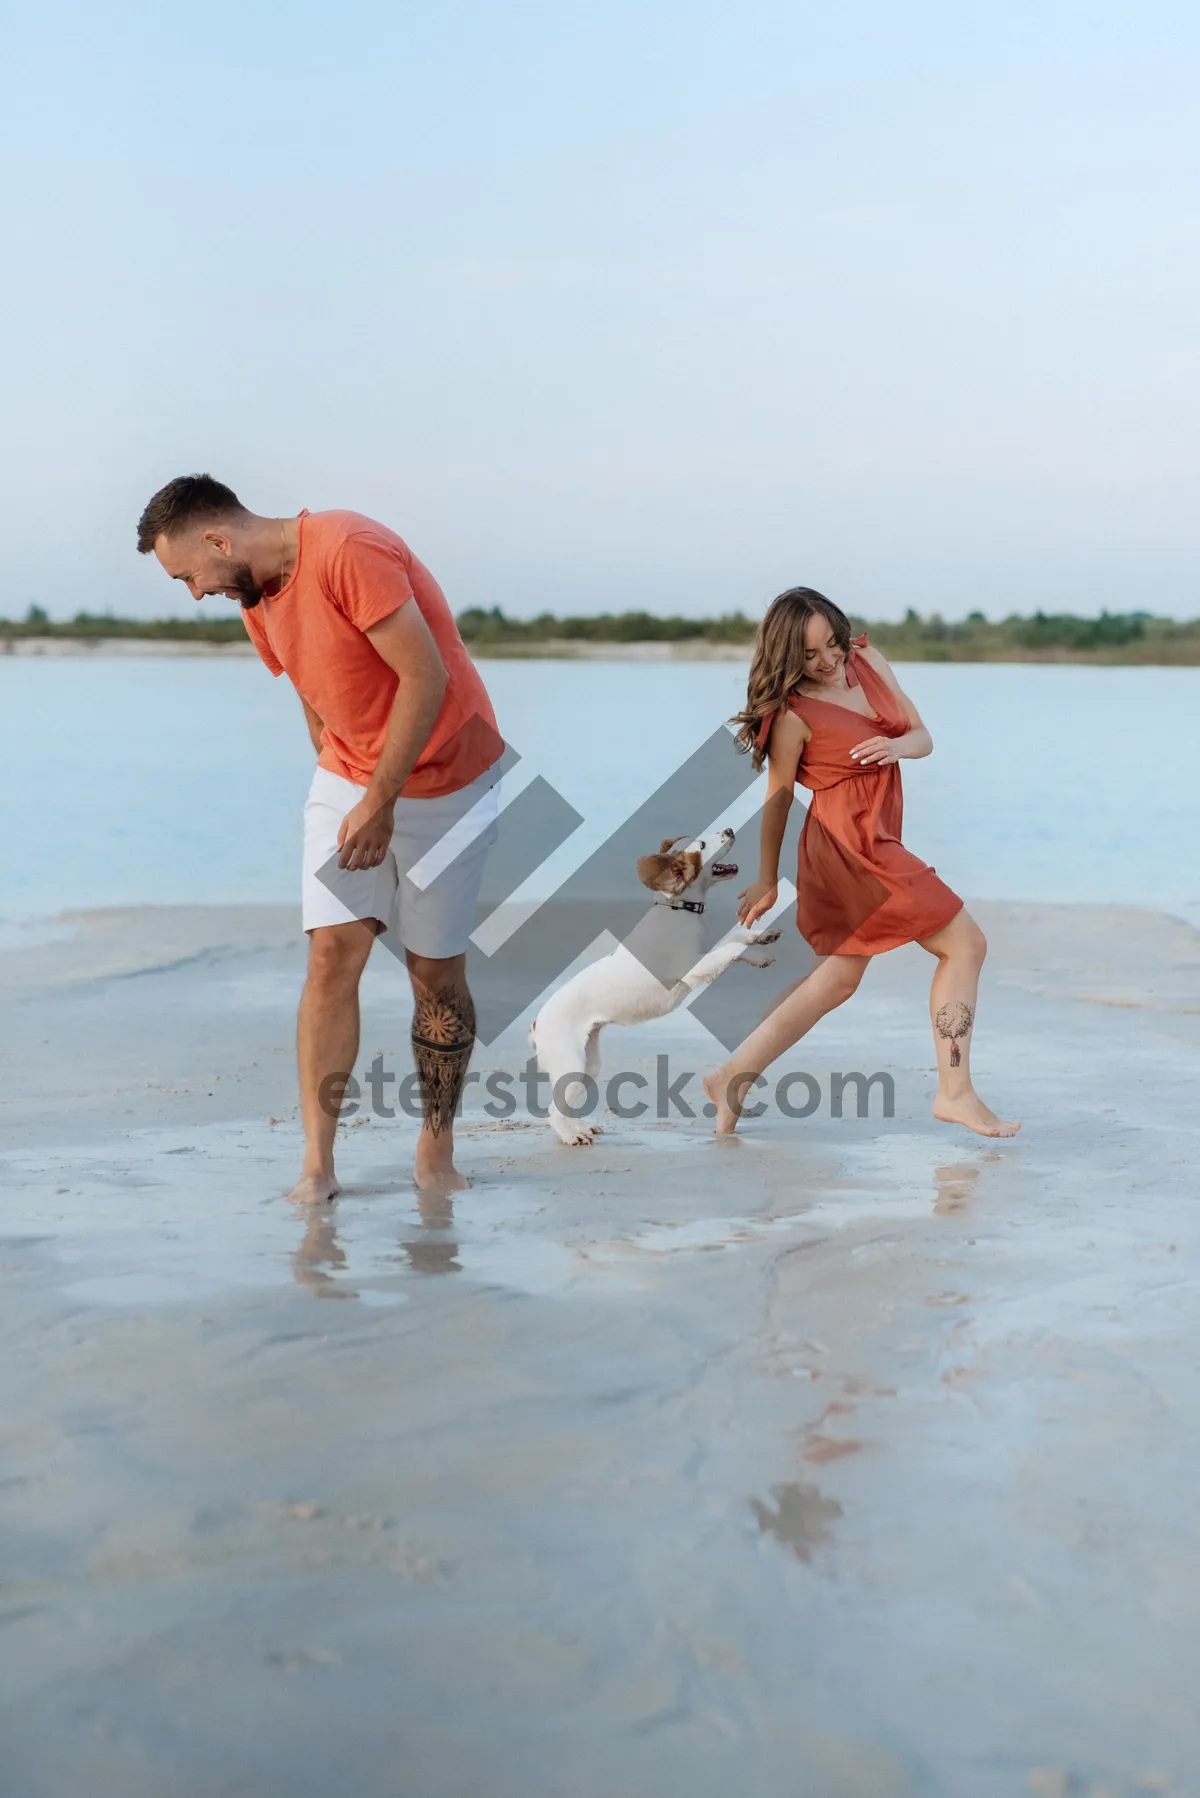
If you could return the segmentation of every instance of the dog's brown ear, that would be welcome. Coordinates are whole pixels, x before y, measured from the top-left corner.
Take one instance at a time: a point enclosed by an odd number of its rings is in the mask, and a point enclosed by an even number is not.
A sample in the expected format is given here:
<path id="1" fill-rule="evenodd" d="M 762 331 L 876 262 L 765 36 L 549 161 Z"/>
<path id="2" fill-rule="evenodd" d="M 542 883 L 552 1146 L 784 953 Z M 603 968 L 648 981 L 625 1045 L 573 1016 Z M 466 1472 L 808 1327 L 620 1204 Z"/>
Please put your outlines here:
<path id="1" fill-rule="evenodd" d="M 670 858 L 661 853 L 645 855 L 639 858 L 637 864 L 637 874 L 640 882 L 652 890 L 666 890 L 663 884 L 665 876 L 670 866 Z"/>
<path id="2" fill-rule="evenodd" d="M 664 839 L 660 846 L 660 854 L 665 854 L 670 851 L 677 838 L 673 837 Z"/>
<path id="3" fill-rule="evenodd" d="M 702 865 L 702 857 L 698 852 L 690 851 L 672 856 L 661 852 L 639 858 L 637 865 L 638 878 L 645 886 L 672 896 L 679 894 L 695 879 Z"/>
<path id="4" fill-rule="evenodd" d="M 671 858 L 673 876 L 676 883 L 671 890 L 677 893 L 681 892 L 695 880 L 699 873 L 703 864 L 701 853 L 694 851 L 686 851 L 678 854 Z"/>

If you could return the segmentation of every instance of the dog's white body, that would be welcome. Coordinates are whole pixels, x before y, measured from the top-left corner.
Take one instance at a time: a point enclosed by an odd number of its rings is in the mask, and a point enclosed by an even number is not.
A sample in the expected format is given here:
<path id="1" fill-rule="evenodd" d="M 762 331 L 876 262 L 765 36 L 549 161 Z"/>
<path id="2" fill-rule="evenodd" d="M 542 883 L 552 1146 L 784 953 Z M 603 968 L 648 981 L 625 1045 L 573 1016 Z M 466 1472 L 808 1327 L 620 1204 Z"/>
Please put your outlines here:
<path id="1" fill-rule="evenodd" d="M 656 901 L 634 937 L 640 955 L 623 944 L 609 955 L 582 970 L 544 1003 L 529 1034 L 541 1069 L 551 1079 L 550 1124 L 565 1145 L 588 1146 L 601 1127 L 560 1109 L 558 1098 L 571 1110 L 584 1111 L 589 1097 L 579 1075 L 598 1081 L 600 1065 L 599 1034 L 606 1024 L 633 1025 L 666 1015 L 739 959 L 757 967 L 769 966 L 773 958 L 745 953 L 747 949 L 777 941 L 779 932 L 737 928 L 715 946 L 710 945 L 711 927 L 706 928 L 705 900 L 711 882 L 737 872 L 709 859 L 734 841 L 734 833 L 727 829 L 707 839 L 676 839 L 671 856 L 643 857 L 644 862 L 687 861 L 693 866 L 692 878 L 656 890 Z M 650 968 L 687 970 L 666 985 Z"/>

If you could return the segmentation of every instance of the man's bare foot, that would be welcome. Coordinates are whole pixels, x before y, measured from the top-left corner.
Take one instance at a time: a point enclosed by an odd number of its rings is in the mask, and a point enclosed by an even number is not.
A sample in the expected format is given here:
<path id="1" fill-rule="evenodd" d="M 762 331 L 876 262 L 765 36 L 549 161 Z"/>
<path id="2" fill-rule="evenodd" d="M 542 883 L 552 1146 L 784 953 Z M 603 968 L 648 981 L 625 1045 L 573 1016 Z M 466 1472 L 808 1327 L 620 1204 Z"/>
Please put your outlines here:
<path id="1" fill-rule="evenodd" d="M 455 1167 L 453 1157 L 453 1139 L 445 1134 L 434 1135 L 423 1129 L 418 1139 L 414 1164 L 414 1183 L 419 1191 L 437 1194 L 466 1190 L 470 1183 Z"/>
<path id="2" fill-rule="evenodd" d="M 939 1095 L 934 1099 L 933 1116 L 941 1121 L 958 1124 L 986 1137 L 1009 1137 L 1015 1135 L 1021 1127 L 1020 1122 L 1006 1122 L 998 1118 L 973 1091 L 954 1099 Z"/>
<path id="3" fill-rule="evenodd" d="M 332 1201 L 340 1192 L 340 1186 L 333 1174 L 307 1174 L 302 1176 L 287 1196 L 291 1202 L 298 1205 L 315 1206 Z"/>
<path id="4" fill-rule="evenodd" d="M 728 1082 L 724 1069 L 719 1069 L 703 1078 L 702 1085 L 715 1109 L 714 1134 L 719 1135 L 731 1135 L 735 1132 L 740 1114 L 734 1110 L 728 1101 Z"/>

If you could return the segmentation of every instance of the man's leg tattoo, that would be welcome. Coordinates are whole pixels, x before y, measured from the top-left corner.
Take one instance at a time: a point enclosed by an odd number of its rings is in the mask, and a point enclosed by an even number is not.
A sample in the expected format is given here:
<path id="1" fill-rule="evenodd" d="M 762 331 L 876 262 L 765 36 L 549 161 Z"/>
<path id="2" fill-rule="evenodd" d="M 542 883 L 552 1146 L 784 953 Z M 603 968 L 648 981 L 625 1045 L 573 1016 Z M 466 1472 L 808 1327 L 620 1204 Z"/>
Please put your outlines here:
<path id="1" fill-rule="evenodd" d="M 434 1136 L 452 1128 L 475 1040 L 475 1007 L 469 991 L 464 985 L 433 991 L 423 987 L 415 996 L 411 1038 L 415 1065 L 421 1090 L 424 1124 Z"/>

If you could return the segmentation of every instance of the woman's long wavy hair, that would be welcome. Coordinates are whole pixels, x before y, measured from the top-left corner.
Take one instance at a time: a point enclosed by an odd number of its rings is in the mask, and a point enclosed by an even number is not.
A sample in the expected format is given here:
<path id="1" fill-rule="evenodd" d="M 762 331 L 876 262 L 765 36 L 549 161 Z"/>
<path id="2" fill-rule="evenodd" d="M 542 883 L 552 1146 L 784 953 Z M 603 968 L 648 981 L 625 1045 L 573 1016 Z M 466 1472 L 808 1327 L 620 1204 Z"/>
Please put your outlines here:
<path id="1" fill-rule="evenodd" d="M 766 749 L 757 742 L 762 721 L 785 705 L 789 695 L 800 683 L 805 673 L 805 630 L 813 615 L 824 616 L 841 651 L 848 655 L 851 638 L 851 622 L 838 606 L 813 588 L 795 587 L 780 594 L 771 603 L 759 627 L 752 656 L 745 709 L 728 721 L 737 725 L 736 740 L 739 750 L 751 753 L 755 772 L 763 767 Z"/>

